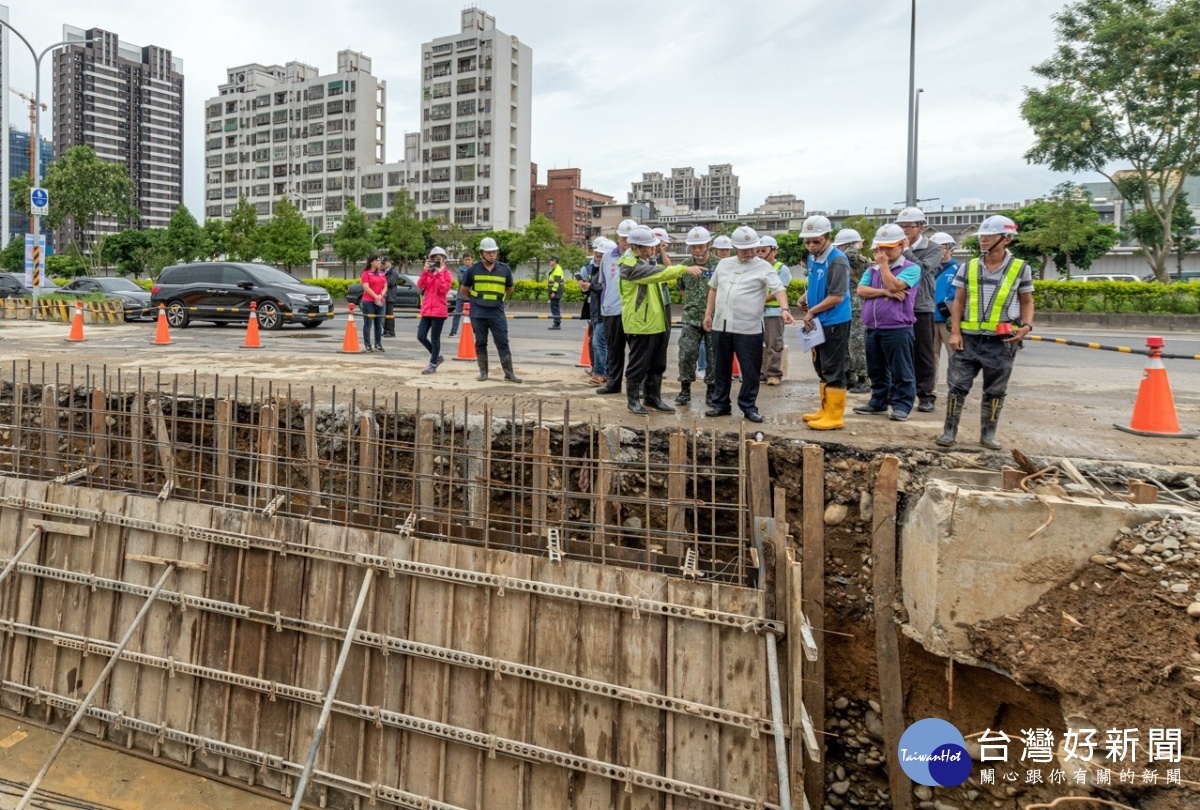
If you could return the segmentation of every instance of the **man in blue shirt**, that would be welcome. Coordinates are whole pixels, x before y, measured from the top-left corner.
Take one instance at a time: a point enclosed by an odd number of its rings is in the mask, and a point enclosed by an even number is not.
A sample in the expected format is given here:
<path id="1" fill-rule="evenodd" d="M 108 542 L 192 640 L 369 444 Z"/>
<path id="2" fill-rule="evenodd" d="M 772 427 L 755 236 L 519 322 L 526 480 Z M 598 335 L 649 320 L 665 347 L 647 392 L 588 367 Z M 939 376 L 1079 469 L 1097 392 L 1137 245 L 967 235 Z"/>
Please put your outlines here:
<path id="1" fill-rule="evenodd" d="M 844 425 L 844 413 L 847 388 L 846 368 L 850 335 L 851 308 L 850 293 L 850 263 L 844 252 L 833 246 L 830 234 L 832 227 L 828 218 L 817 215 L 806 219 L 800 232 L 807 251 L 808 284 L 804 300 L 806 307 L 802 327 L 806 333 L 813 328 L 814 321 L 820 321 L 825 341 L 813 350 L 813 362 L 820 381 L 820 409 L 802 417 L 810 428 L 821 430 L 841 429 Z"/>

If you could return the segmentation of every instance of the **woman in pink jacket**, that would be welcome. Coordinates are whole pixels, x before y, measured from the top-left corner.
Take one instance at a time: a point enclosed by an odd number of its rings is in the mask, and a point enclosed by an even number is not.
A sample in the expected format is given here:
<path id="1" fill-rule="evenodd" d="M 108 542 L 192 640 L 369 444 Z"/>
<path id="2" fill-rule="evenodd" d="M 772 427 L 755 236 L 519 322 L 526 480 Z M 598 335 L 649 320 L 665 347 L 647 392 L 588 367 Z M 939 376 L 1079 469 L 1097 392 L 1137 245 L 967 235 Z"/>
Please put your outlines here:
<path id="1" fill-rule="evenodd" d="M 378 351 L 383 353 L 382 332 L 386 311 L 387 280 L 386 275 L 381 268 L 381 259 L 373 253 L 367 259 L 366 264 L 360 278 L 363 290 L 361 304 L 364 321 L 364 344 L 367 352 Z"/>
<path id="2" fill-rule="evenodd" d="M 442 328 L 448 316 L 447 296 L 452 284 L 451 274 L 446 265 L 447 252 L 442 247 L 434 247 L 430 252 L 417 284 L 422 293 L 420 312 L 421 316 L 417 333 L 417 339 L 430 353 L 430 363 L 421 373 L 430 374 L 435 372 L 444 359 L 440 353 L 440 341 Z"/>

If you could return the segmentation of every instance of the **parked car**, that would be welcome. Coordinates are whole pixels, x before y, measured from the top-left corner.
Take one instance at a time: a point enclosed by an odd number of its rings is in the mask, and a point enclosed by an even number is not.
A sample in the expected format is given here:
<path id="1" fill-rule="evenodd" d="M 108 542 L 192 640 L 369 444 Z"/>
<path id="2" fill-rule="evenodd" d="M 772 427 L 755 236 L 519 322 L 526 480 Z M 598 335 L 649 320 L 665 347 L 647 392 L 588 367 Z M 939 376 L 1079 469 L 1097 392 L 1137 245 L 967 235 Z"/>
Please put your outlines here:
<path id="1" fill-rule="evenodd" d="M 422 292 L 417 288 L 418 275 L 400 274 L 398 283 L 399 299 L 395 306 L 401 308 L 409 308 L 420 309 Z M 362 298 L 362 285 L 359 281 L 349 285 L 346 298 L 349 303 L 359 306 Z M 451 290 L 447 296 L 448 305 L 451 310 L 455 308 L 457 300 L 457 290 Z"/>
<path id="2" fill-rule="evenodd" d="M 325 290 L 302 282 L 286 272 L 262 264 L 219 262 L 202 262 L 170 266 L 164 269 L 150 292 L 153 308 L 164 303 L 169 326 L 181 329 L 193 321 L 207 321 L 217 323 L 244 322 L 248 321 L 251 303 L 256 303 L 259 326 L 264 329 L 279 329 L 286 323 L 299 323 L 308 328 L 315 328 L 333 317 L 332 299 Z"/>
<path id="3" fill-rule="evenodd" d="M 13 273 L 5 272 L 0 274 L 0 299 L 13 298 L 32 297 L 32 290 L 24 284 L 24 275 L 19 273 Z"/>
<path id="4" fill-rule="evenodd" d="M 130 280 L 120 277 L 77 277 L 60 288 L 60 292 L 90 294 L 101 294 L 108 298 L 122 301 L 124 306 L 124 321 L 132 321 L 156 316 L 157 308 L 151 305 L 151 293 Z"/>
<path id="5" fill-rule="evenodd" d="M 1076 276 L 1075 280 L 1090 282 L 1139 282 L 1143 280 L 1139 276 L 1132 274 L 1089 274 Z"/>

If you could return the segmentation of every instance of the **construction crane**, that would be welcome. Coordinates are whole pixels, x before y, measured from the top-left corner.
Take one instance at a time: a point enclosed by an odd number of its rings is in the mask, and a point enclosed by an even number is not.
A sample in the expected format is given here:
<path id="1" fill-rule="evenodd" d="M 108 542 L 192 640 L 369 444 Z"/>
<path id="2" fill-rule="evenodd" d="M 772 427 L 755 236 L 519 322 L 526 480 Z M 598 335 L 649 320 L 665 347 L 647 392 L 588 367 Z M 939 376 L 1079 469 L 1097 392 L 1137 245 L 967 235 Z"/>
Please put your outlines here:
<path id="1" fill-rule="evenodd" d="M 42 111 L 46 111 L 48 106 L 44 103 L 40 103 L 31 95 L 10 86 L 9 90 L 20 97 L 28 103 L 29 107 L 30 133 L 30 171 L 31 183 L 36 184 L 38 149 L 38 135 L 35 131 L 37 118 L 36 110 L 39 105 Z"/>

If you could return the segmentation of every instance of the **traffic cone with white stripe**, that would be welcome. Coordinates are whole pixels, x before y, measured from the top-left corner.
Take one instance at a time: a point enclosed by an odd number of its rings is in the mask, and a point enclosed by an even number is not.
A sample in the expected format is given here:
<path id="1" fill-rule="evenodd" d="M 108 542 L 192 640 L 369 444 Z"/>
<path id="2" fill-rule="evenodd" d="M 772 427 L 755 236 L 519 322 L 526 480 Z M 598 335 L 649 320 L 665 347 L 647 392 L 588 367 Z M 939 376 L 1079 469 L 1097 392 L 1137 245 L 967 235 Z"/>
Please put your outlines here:
<path id="1" fill-rule="evenodd" d="M 1132 417 L 1129 426 L 1114 425 L 1118 430 L 1142 436 L 1176 438 L 1197 438 L 1198 433 L 1181 431 L 1166 370 L 1162 360 L 1163 337 L 1151 336 L 1147 338 L 1149 357 L 1140 386 Z"/>
<path id="2" fill-rule="evenodd" d="M 76 301 L 75 310 L 70 329 L 69 334 L 66 340 L 70 342 L 80 342 L 85 341 L 83 325 L 83 305 L 81 301 Z"/>
<path id="3" fill-rule="evenodd" d="M 347 323 L 341 353 L 361 353 L 356 325 L 354 315 L 354 304 L 348 304 L 348 312 Z"/>

